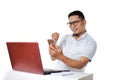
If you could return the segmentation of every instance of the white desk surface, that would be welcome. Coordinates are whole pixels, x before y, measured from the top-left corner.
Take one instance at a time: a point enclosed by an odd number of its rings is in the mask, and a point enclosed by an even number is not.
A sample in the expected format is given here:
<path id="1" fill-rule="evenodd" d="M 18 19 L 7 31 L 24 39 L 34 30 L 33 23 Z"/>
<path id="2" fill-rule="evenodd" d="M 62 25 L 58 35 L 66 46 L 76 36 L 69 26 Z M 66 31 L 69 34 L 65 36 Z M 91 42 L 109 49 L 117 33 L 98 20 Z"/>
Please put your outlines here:
<path id="1" fill-rule="evenodd" d="M 4 80 L 93 80 L 93 74 L 88 73 L 74 72 L 69 72 L 72 74 L 68 75 L 64 75 L 66 76 L 60 75 L 54 75 L 56 74 L 48 75 L 43 75 L 30 73 L 17 71 L 12 70 L 8 72 L 7 71 L 5 78 L 4 76 Z"/>

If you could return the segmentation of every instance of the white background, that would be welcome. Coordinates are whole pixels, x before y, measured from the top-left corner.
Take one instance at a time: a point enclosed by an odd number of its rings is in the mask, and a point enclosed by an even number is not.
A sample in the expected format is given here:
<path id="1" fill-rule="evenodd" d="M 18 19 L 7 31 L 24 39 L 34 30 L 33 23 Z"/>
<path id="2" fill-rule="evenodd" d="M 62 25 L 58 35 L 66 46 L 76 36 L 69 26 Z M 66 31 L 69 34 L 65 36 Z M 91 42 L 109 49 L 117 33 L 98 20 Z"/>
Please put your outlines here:
<path id="1" fill-rule="evenodd" d="M 87 67 L 85 72 L 94 74 L 94 80 L 120 80 L 119 73 L 120 75 L 120 55 L 119 57 L 120 51 L 120 40 L 119 36 L 120 32 L 119 28 L 120 26 L 120 17 L 119 0 L 0 0 L 0 80 L 3 80 L 4 75 L 5 76 L 6 72 L 12 69 L 11 66 L 6 46 L 6 42 L 9 41 L 19 41 L 26 42 L 24 41 L 30 42 L 34 41 L 35 42 L 39 42 L 40 49 L 44 67 L 48 66 L 52 68 L 54 63 L 50 59 L 50 57 L 48 53 L 48 48 L 47 39 L 51 37 L 50 35 L 51 33 L 56 31 L 60 33 L 60 36 L 64 36 L 63 35 L 71 32 L 69 28 L 66 24 L 68 20 L 67 16 L 69 12 L 76 10 L 81 10 L 85 15 L 87 22 L 86 28 L 88 33 L 96 40 L 98 46 L 97 51 L 91 63 L 89 63 Z"/>

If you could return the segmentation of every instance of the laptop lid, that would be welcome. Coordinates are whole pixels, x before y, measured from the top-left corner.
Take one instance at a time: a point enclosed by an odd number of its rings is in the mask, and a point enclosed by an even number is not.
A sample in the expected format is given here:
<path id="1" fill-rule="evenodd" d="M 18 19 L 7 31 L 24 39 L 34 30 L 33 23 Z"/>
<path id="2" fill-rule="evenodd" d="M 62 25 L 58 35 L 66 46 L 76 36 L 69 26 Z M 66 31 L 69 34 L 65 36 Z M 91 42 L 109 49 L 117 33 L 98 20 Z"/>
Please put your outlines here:
<path id="1" fill-rule="evenodd" d="M 28 72 L 40 74 L 44 74 L 42 63 L 39 49 L 39 46 L 37 42 L 6 42 L 7 47 L 11 63 L 13 71 L 14 70 Z"/>

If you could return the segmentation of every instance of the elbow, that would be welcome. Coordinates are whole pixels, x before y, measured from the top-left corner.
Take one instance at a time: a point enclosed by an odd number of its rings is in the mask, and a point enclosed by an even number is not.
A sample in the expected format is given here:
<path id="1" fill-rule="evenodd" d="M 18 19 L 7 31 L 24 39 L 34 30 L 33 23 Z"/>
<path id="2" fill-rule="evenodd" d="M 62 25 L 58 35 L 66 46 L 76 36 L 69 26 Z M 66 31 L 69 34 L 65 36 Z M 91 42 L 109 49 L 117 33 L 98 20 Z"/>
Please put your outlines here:
<path id="1" fill-rule="evenodd" d="M 82 64 L 76 65 L 77 66 L 73 68 L 80 69 L 81 69 L 87 65 L 87 63 L 86 64 Z"/>
<path id="2" fill-rule="evenodd" d="M 81 69 L 85 66 L 81 65 L 74 66 L 76 65 L 70 67 L 77 69 Z"/>
<path id="3" fill-rule="evenodd" d="M 77 67 L 75 68 L 77 69 L 81 69 L 85 66 L 79 66 Z"/>

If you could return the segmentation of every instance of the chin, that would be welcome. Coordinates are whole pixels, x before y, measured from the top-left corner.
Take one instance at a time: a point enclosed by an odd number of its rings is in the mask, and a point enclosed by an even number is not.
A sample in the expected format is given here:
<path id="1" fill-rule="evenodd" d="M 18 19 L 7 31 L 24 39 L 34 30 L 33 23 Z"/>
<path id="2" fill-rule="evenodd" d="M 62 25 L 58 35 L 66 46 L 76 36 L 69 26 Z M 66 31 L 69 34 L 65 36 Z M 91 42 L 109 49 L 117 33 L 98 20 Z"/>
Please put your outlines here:
<path id="1" fill-rule="evenodd" d="M 74 32 L 72 33 L 76 34 L 78 34 L 80 33 Z"/>

